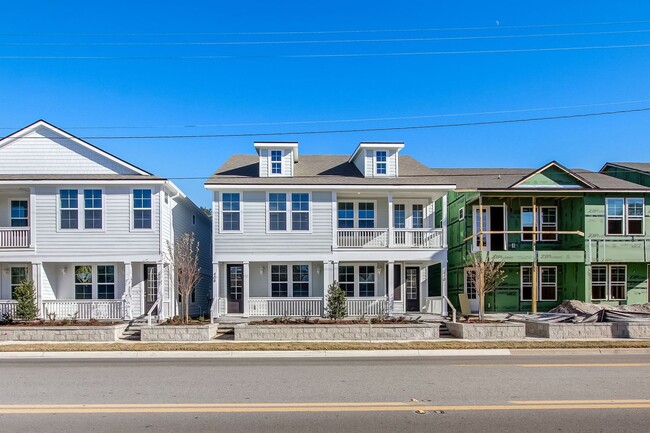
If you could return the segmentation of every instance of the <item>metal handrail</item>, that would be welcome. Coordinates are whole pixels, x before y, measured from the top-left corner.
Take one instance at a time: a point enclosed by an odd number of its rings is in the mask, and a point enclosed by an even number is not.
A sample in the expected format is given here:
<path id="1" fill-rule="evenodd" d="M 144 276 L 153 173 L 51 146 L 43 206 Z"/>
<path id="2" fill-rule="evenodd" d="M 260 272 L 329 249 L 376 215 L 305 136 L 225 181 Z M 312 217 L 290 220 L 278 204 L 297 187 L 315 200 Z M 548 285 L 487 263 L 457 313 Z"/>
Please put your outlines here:
<path id="1" fill-rule="evenodd" d="M 152 324 L 151 321 L 151 315 L 153 311 L 156 307 L 159 307 L 161 302 L 161 298 L 158 298 L 154 304 L 152 306 L 147 313 L 147 321 L 149 326 L 153 325 Z"/>
<path id="2" fill-rule="evenodd" d="M 442 298 L 446 301 L 447 305 L 451 308 L 452 312 L 452 322 L 454 322 L 454 324 L 457 320 L 457 311 L 456 309 L 450 301 L 448 297 L 446 296 L 442 296 Z"/>

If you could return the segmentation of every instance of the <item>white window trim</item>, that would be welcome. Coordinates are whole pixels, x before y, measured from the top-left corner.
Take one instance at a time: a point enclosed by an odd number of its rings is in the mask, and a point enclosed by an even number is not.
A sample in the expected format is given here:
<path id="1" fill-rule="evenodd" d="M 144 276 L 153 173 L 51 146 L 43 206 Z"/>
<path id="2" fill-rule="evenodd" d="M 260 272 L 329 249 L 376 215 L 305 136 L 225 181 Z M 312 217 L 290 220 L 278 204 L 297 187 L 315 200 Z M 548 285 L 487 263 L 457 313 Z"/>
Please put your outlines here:
<path id="1" fill-rule="evenodd" d="M 608 266 L 608 293 L 607 291 L 608 300 L 613 301 L 625 301 L 627 298 L 627 286 L 628 280 L 627 265 L 620 265 L 614 264 Z M 624 271 L 624 283 L 623 292 L 624 298 L 612 298 L 612 267 L 622 267 Z"/>
<path id="2" fill-rule="evenodd" d="M 218 225 L 219 233 L 227 234 L 231 234 L 242 233 L 244 228 L 243 221 L 243 200 L 244 196 L 242 191 L 223 191 L 225 192 L 220 192 L 218 197 L 219 201 L 218 203 L 219 207 L 219 220 Z M 223 225 L 223 215 L 224 211 L 223 204 L 223 193 L 230 194 L 239 194 L 239 230 L 224 230 Z M 235 212 L 233 211 L 227 211 L 230 212 Z"/>
<path id="3" fill-rule="evenodd" d="M 31 268 L 32 267 L 27 264 L 12 264 L 9 268 L 9 289 L 8 298 L 6 299 L 13 300 L 13 291 L 14 287 L 17 287 L 20 283 L 16 285 L 13 284 L 11 280 L 12 276 L 12 270 L 15 268 L 21 268 L 26 269 L 26 272 L 25 277 L 27 281 L 31 280 Z"/>
<path id="4" fill-rule="evenodd" d="M 376 263 L 339 263 L 339 270 L 341 266 L 350 266 L 354 268 L 354 294 L 352 298 L 366 299 L 379 297 L 382 295 L 378 295 L 380 278 L 379 270 L 382 264 Z M 375 278 L 374 283 L 374 296 L 360 296 L 360 274 L 359 270 L 360 266 L 373 266 L 375 270 L 374 274 Z M 338 281 L 340 275 L 336 275 L 336 280 Z M 385 292 L 388 289 L 384 288 Z"/>
<path id="5" fill-rule="evenodd" d="M 481 225 L 477 225 L 477 214 L 480 214 L 481 206 L 472 206 L 472 234 L 476 234 L 480 231 L 479 226 Z M 486 213 L 486 221 L 487 227 L 483 227 L 483 231 L 490 231 L 491 222 L 489 210 L 491 206 L 487 205 L 482 206 L 482 210 Z M 475 252 L 480 251 L 479 236 L 474 236 L 472 239 L 472 251 Z M 485 240 L 483 244 L 484 251 L 491 251 L 491 238 L 489 234 L 485 234 Z M 480 219 L 483 215 L 479 215 Z"/>
<path id="6" fill-rule="evenodd" d="M 269 262 L 267 267 L 268 297 L 275 299 L 287 299 L 294 298 L 293 291 L 293 266 L 306 265 L 308 268 L 308 274 L 309 278 L 308 285 L 308 293 L 307 297 L 312 297 L 312 283 L 313 279 L 311 263 L 307 262 L 290 263 L 282 262 Z M 287 297 L 273 297 L 272 292 L 272 274 L 271 272 L 272 266 L 287 266 Z"/>
<path id="7" fill-rule="evenodd" d="M 390 155 L 388 150 L 381 149 L 373 150 L 373 177 L 389 177 L 389 163 Z M 385 173 L 378 173 L 378 167 L 380 163 L 378 160 L 376 155 L 380 152 L 385 152 L 386 156 L 386 161 L 381 163 L 384 164 L 386 168 Z"/>
<path id="8" fill-rule="evenodd" d="M 266 234 L 282 233 L 282 234 L 286 233 L 307 234 L 312 233 L 313 223 L 313 197 L 311 192 L 281 191 L 268 191 L 266 194 Z M 303 194 L 308 193 L 309 207 L 309 226 L 308 230 L 293 230 L 292 211 L 292 193 Z M 271 230 L 270 225 L 270 194 L 286 194 L 286 210 L 284 211 L 286 215 L 286 230 Z M 279 213 L 282 211 L 273 211 Z"/>
<path id="9" fill-rule="evenodd" d="M 475 293 L 474 297 L 470 297 L 469 295 L 468 288 L 468 277 L 469 273 L 474 272 L 473 269 L 469 268 L 464 268 L 464 293 L 468 296 L 468 300 L 473 301 L 473 300 L 477 300 L 479 299 L 478 294 L 476 290 L 476 288 L 474 288 L 474 293 Z M 476 283 L 473 284 L 476 285 Z"/>
<path id="10" fill-rule="evenodd" d="M 377 200 L 349 199 L 342 198 L 337 200 L 336 207 L 336 226 L 337 230 L 348 230 L 359 229 L 359 203 L 373 203 L 374 210 L 373 221 L 374 228 L 367 230 L 376 230 L 380 229 L 377 225 L 377 215 L 378 211 L 377 204 Z M 344 228 L 338 229 L 338 223 L 339 220 L 338 215 L 338 203 L 353 203 L 353 228 L 346 229 Z"/>
<path id="11" fill-rule="evenodd" d="M 81 202 L 78 211 L 81 214 L 79 219 L 80 225 L 80 230 L 86 230 L 94 232 L 104 232 L 106 229 L 106 196 L 104 188 L 85 187 L 79 189 L 78 194 L 81 198 Z M 101 195 L 101 201 L 102 207 L 100 208 L 102 217 L 101 228 L 85 228 L 85 209 L 86 211 L 85 202 L 85 190 L 99 190 Z M 97 208 L 89 208 L 88 210 L 99 210 Z"/>
<path id="12" fill-rule="evenodd" d="M 623 301 L 627 300 L 627 286 L 628 280 L 627 265 L 615 264 L 595 264 L 591 266 L 589 286 L 590 292 L 590 299 L 594 301 Z M 623 267 L 625 271 L 625 286 L 624 295 L 625 297 L 620 299 L 611 297 L 611 267 Z M 606 268 L 606 275 L 605 298 L 601 299 L 597 298 L 593 298 L 593 267 Z"/>
<path id="13" fill-rule="evenodd" d="M 557 266 L 539 266 L 537 274 L 537 302 L 552 302 L 557 301 L 558 293 L 558 273 Z M 551 268 L 555 270 L 554 299 L 541 299 L 542 291 L 542 269 L 546 269 Z M 524 299 L 523 296 L 523 269 L 526 268 L 531 269 L 532 273 L 532 266 L 520 266 L 520 302 L 532 302 L 532 299 Z M 531 289 L 531 295 L 532 293 L 532 287 Z"/>
<path id="14" fill-rule="evenodd" d="M 417 205 L 422 206 L 422 219 L 423 227 L 414 229 L 430 229 L 432 221 L 432 215 L 430 206 L 426 201 L 422 200 L 399 200 L 394 201 L 393 210 L 393 229 L 398 230 L 408 230 L 413 229 L 413 207 Z M 405 228 L 399 228 L 395 227 L 395 205 L 403 205 L 405 208 Z"/>
<path id="15" fill-rule="evenodd" d="M 114 298 L 102 299 L 103 300 L 114 300 L 119 299 L 118 294 L 118 290 L 119 288 L 117 278 L 119 273 L 117 263 L 98 263 L 94 264 L 88 263 L 73 263 L 71 267 L 72 276 L 73 296 L 76 301 L 76 286 L 77 284 L 75 280 L 76 276 L 76 267 L 81 266 L 91 266 L 91 296 L 90 300 L 99 300 L 98 295 L 98 266 L 113 266 L 114 272 L 114 280 L 113 284 L 114 292 Z"/>
<path id="16" fill-rule="evenodd" d="M 153 188 L 141 187 L 135 187 L 131 188 L 129 196 L 130 208 L 130 231 L 140 232 L 151 231 L 156 231 L 156 215 L 154 209 L 156 209 L 156 196 L 159 191 L 157 191 Z M 151 192 L 151 228 L 134 228 L 134 190 L 147 190 L 148 188 Z M 139 210 L 145 210 L 148 208 L 139 208 Z"/>
<path id="17" fill-rule="evenodd" d="M 542 222 L 543 209 L 548 209 L 550 208 L 555 209 L 555 214 L 556 218 L 554 227 L 555 227 L 554 231 L 558 232 L 559 222 L 559 215 L 557 206 L 536 206 L 538 210 L 537 213 L 537 223 L 536 225 L 537 231 L 541 232 L 543 227 Z M 536 235 L 536 242 L 558 242 L 558 236 L 556 232 L 554 235 L 554 239 L 542 239 L 543 232 Z M 520 230 L 523 232 L 524 228 L 523 221 L 523 217 L 524 209 L 531 209 L 532 213 L 532 206 L 520 206 Z M 524 239 L 524 233 L 521 232 L 520 239 L 522 243 L 530 243 L 533 241 Z"/>
<path id="18" fill-rule="evenodd" d="M 646 206 L 644 197 L 607 197 L 605 203 L 605 234 L 608 236 L 645 236 L 646 229 L 645 224 L 645 210 Z M 641 220 L 642 222 L 642 234 L 629 234 L 628 225 L 629 216 L 628 213 L 628 200 L 643 200 L 643 207 Z M 622 217 L 613 216 L 612 219 L 621 219 L 622 221 L 623 233 L 609 233 L 609 223 L 610 217 L 608 213 L 608 202 L 611 200 L 623 200 L 623 213 Z"/>
<path id="19" fill-rule="evenodd" d="M 268 176 L 270 177 L 285 176 L 284 169 L 284 163 L 285 151 L 282 149 L 269 149 L 268 154 Z M 272 170 L 274 162 L 272 159 L 273 152 L 280 152 L 280 173 L 273 173 L 273 170 Z"/>
<path id="20" fill-rule="evenodd" d="M 31 208 L 30 201 L 29 197 L 25 198 L 8 198 L 8 215 L 9 227 L 17 229 L 29 229 L 31 225 Z M 12 217 L 12 201 L 27 201 L 27 226 L 17 226 L 15 227 L 11 225 Z"/>

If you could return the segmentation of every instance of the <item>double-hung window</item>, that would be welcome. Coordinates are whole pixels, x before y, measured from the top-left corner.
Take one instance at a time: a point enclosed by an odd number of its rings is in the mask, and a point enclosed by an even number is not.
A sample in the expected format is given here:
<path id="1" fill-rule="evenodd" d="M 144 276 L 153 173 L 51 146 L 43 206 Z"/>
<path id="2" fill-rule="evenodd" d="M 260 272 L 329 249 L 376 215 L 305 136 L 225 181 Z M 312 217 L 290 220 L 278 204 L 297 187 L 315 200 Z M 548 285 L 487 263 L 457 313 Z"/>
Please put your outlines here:
<path id="1" fill-rule="evenodd" d="M 387 151 L 383 150 L 376 150 L 375 153 L 375 175 L 387 175 Z"/>
<path id="2" fill-rule="evenodd" d="M 115 299 L 115 267 L 112 265 L 97 265 L 97 299 Z"/>
<path id="3" fill-rule="evenodd" d="M 78 211 L 78 191 L 71 189 L 64 189 L 59 191 L 60 201 L 60 229 L 78 229 L 79 225 L 78 222 L 79 218 Z"/>
<path id="4" fill-rule="evenodd" d="M 359 266 L 359 297 L 371 297 L 375 296 L 375 266 L 369 265 Z"/>
<path id="5" fill-rule="evenodd" d="M 393 220 L 394 228 L 400 229 L 406 228 L 406 209 L 404 204 L 394 204 Z"/>
<path id="6" fill-rule="evenodd" d="M 309 265 L 305 264 L 292 265 L 292 297 L 309 297 L 309 286 L 310 280 Z"/>
<path id="7" fill-rule="evenodd" d="M 424 206 L 421 204 L 413 204 L 412 207 L 412 228 L 424 228 Z"/>
<path id="8" fill-rule="evenodd" d="M 84 225 L 85 229 L 102 229 L 102 190 L 98 189 L 84 189 Z"/>
<path id="9" fill-rule="evenodd" d="M 374 228 L 375 224 L 375 211 L 373 202 L 359 202 L 358 205 L 358 228 Z"/>
<path id="10" fill-rule="evenodd" d="M 28 268 L 23 266 L 18 267 L 11 267 L 10 271 L 11 275 L 10 274 L 11 281 L 10 279 L 11 291 L 11 298 L 15 300 L 16 299 L 15 294 L 15 289 L 21 284 L 28 279 Z"/>
<path id="11" fill-rule="evenodd" d="M 287 231 L 287 193 L 269 193 L 269 230 L 274 231 Z"/>
<path id="12" fill-rule="evenodd" d="M 537 299 L 540 301 L 555 301 L 557 298 L 557 267 L 553 266 L 540 266 L 538 272 Z M 521 301 L 532 301 L 532 289 L 533 283 L 532 270 L 532 266 L 521 266 L 521 293 L 520 297 Z"/>
<path id="13" fill-rule="evenodd" d="M 152 193 L 150 189 L 133 189 L 133 229 L 152 229 Z"/>
<path id="14" fill-rule="evenodd" d="M 609 235 L 644 235 L 644 198 L 608 198 L 606 201 L 606 233 Z"/>
<path id="15" fill-rule="evenodd" d="M 291 196 L 291 209 L 292 231 L 308 231 L 310 226 L 309 215 L 309 193 L 293 193 Z"/>
<path id="16" fill-rule="evenodd" d="M 557 232 L 558 226 L 557 207 L 553 206 L 537 206 L 537 231 L 550 233 L 538 233 L 536 239 L 538 241 L 557 241 Z M 533 233 L 525 233 L 528 232 L 532 232 L 534 224 L 533 208 L 526 206 L 521 208 L 521 227 L 522 233 L 521 237 L 522 241 L 532 241 L 533 237 Z"/>
<path id="17" fill-rule="evenodd" d="M 74 284 L 75 286 L 75 299 L 79 300 L 92 299 L 93 274 L 91 265 L 83 265 L 81 266 L 75 266 Z"/>
<path id="18" fill-rule="evenodd" d="M 271 265 L 271 297 L 288 297 L 288 288 L 289 284 L 288 277 L 288 265 Z"/>
<path id="19" fill-rule="evenodd" d="M 592 300 L 626 300 L 626 295 L 627 276 L 625 265 L 592 265 L 591 270 L 591 296 Z"/>
<path id="20" fill-rule="evenodd" d="M 338 202 L 338 229 L 349 229 L 354 228 L 354 202 Z"/>
<path id="21" fill-rule="evenodd" d="M 28 200 L 11 200 L 10 207 L 11 205 L 11 227 L 25 227 L 29 226 L 28 211 Z"/>
<path id="22" fill-rule="evenodd" d="M 339 281 L 339 285 L 345 292 L 347 297 L 355 297 L 355 267 L 351 265 L 339 265 L 338 277 Z"/>
<path id="23" fill-rule="evenodd" d="M 469 269 L 465 269 L 465 292 L 469 300 L 473 300 L 477 299 L 476 280 L 476 271 Z"/>
<path id="24" fill-rule="evenodd" d="M 282 175 L 282 150 L 270 150 L 271 170 L 271 175 Z"/>
<path id="25" fill-rule="evenodd" d="M 240 193 L 222 193 L 222 231 L 241 231 L 241 199 Z"/>

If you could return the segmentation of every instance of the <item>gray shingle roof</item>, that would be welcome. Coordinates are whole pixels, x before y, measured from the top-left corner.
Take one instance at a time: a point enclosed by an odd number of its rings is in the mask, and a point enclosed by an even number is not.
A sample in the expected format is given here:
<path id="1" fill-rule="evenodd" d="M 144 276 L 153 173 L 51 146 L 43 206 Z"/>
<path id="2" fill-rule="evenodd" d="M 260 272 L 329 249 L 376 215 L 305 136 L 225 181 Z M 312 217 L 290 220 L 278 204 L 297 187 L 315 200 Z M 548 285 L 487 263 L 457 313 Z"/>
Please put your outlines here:
<path id="1" fill-rule="evenodd" d="M 650 163 L 632 162 L 609 162 L 605 165 L 610 165 L 617 166 L 643 172 L 650 174 Z"/>
<path id="2" fill-rule="evenodd" d="M 348 155 L 301 155 L 299 162 L 294 164 L 294 177 L 259 177 L 259 157 L 255 155 L 233 155 L 207 180 L 206 185 L 264 185 L 268 184 L 305 185 L 348 185 L 352 184 L 369 185 L 449 185 L 449 179 L 442 177 L 432 176 L 431 169 L 408 156 L 399 156 L 399 178 L 365 178 L 359 171 L 354 164 L 350 163 Z"/>
<path id="3" fill-rule="evenodd" d="M 436 177 L 446 178 L 448 183 L 455 184 L 458 190 L 503 190 L 508 189 L 514 184 L 536 171 L 539 169 L 521 168 L 432 168 L 431 170 Z M 582 169 L 572 169 L 570 170 L 585 180 L 593 184 L 600 190 L 650 190 L 649 188 L 600 173 Z M 556 189 L 566 191 L 565 187 Z M 545 188 L 543 190 L 553 190 Z"/>
<path id="4" fill-rule="evenodd" d="M 0 174 L 0 182 L 5 181 L 47 181 L 51 180 L 55 181 L 60 180 L 74 180 L 83 181 L 88 180 L 95 181 L 132 180 L 136 181 L 149 180 L 164 180 L 166 179 L 151 175 L 114 174 Z"/>

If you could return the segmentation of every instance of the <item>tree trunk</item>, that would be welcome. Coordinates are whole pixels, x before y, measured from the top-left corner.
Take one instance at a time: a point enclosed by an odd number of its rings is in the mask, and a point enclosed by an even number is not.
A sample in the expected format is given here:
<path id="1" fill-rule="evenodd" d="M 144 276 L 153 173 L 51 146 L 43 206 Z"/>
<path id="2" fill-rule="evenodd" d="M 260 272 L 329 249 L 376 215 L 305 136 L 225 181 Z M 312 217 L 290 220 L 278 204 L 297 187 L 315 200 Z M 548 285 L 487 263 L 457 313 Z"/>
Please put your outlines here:
<path id="1" fill-rule="evenodd" d="M 479 292 L 479 321 L 483 321 L 484 320 L 485 302 L 485 293 L 481 292 L 480 294 Z"/>
<path id="2" fill-rule="evenodd" d="M 186 324 L 189 323 L 189 301 L 190 296 L 191 295 L 187 294 L 185 296 L 185 302 L 184 319 Z"/>

